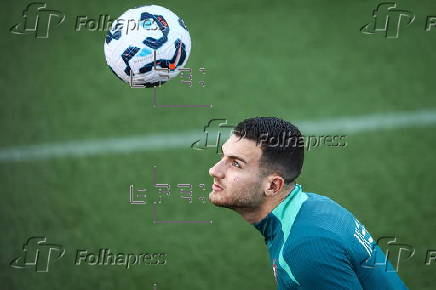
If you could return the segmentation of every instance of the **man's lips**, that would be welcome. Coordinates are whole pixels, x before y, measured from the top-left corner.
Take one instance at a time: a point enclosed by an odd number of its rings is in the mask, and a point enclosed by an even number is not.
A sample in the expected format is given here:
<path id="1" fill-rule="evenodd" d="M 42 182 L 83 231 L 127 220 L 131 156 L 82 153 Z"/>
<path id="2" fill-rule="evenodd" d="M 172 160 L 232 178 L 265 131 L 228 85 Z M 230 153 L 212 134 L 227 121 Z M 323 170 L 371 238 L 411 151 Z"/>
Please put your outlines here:
<path id="1" fill-rule="evenodd" d="M 212 185 L 212 189 L 215 191 L 222 191 L 223 189 L 221 186 L 215 183 Z"/>

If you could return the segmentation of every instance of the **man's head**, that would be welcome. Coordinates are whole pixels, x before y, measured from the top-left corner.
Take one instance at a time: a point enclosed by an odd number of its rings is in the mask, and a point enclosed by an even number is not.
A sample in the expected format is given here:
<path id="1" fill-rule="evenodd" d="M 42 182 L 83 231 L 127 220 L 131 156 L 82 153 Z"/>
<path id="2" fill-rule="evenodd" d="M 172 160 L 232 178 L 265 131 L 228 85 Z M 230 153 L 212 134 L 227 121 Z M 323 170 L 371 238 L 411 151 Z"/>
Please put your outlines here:
<path id="1" fill-rule="evenodd" d="M 208 172 L 214 179 L 213 189 L 209 196 L 210 201 L 218 206 L 233 208 L 259 208 L 266 200 L 291 188 L 301 171 L 304 158 L 304 148 L 301 144 L 303 140 L 300 131 L 295 126 L 288 122 L 274 117 L 257 117 L 244 120 L 237 125 L 229 139 L 222 146 L 223 157 Z"/>

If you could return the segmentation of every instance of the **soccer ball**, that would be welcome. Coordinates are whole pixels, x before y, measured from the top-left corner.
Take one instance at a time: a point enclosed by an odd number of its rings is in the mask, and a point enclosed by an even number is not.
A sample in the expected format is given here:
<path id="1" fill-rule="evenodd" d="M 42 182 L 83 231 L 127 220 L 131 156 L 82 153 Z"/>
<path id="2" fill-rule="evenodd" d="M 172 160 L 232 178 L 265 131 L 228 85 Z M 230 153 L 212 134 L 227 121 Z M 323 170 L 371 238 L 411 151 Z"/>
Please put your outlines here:
<path id="1" fill-rule="evenodd" d="M 107 32 L 104 45 L 104 50 L 107 64 L 111 70 L 118 78 L 127 83 L 131 83 L 131 73 L 134 80 L 135 85 L 143 85 L 146 87 L 154 87 L 164 83 L 170 79 L 175 77 L 180 73 L 180 69 L 184 67 L 188 59 L 191 48 L 191 41 L 189 32 L 183 20 L 171 11 L 163 7 L 155 5 L 148 5 L 127 10 L 117 19 L 112 24 L 111 30 Z"/>

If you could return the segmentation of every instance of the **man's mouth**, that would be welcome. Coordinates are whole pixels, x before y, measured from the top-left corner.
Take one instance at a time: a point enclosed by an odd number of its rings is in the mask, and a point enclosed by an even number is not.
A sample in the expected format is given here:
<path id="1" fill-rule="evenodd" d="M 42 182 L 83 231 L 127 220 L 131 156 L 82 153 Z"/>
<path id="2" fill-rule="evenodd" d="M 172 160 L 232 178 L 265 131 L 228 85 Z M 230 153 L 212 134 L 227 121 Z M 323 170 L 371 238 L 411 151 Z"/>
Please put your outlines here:
<path id="1" fill-rule="evenodd" d="M 212 185 L 212 190 L 215 191 L 222 191 L 223 189 L 224 188 L 219 185 L 215 183 Z"/>

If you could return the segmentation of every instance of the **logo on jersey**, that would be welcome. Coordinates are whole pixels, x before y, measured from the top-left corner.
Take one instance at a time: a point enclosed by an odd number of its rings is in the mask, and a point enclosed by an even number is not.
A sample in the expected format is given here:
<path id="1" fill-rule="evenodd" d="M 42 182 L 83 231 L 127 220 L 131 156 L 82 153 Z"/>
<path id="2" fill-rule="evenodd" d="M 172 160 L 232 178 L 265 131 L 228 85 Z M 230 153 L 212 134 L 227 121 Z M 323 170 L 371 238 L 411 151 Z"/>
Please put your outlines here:
<path id="1" fill-rule="evenodd" d="M 366 230 L 364 226 L 356 219 L 355 220 L 355 231 L 353 235 L 364 248 L 371 257 L 373 250 L 373 245 L 372 245 L 374 241 L 370 234 Z"/>
<path id="2" fill-rule="evenodd" d="M 276 284 L 278 283 L 277 280 L 277 266 L 275 258 L 273 261 L 272 270 L 273 268 L 273 273 L 275 280 Z"/>

